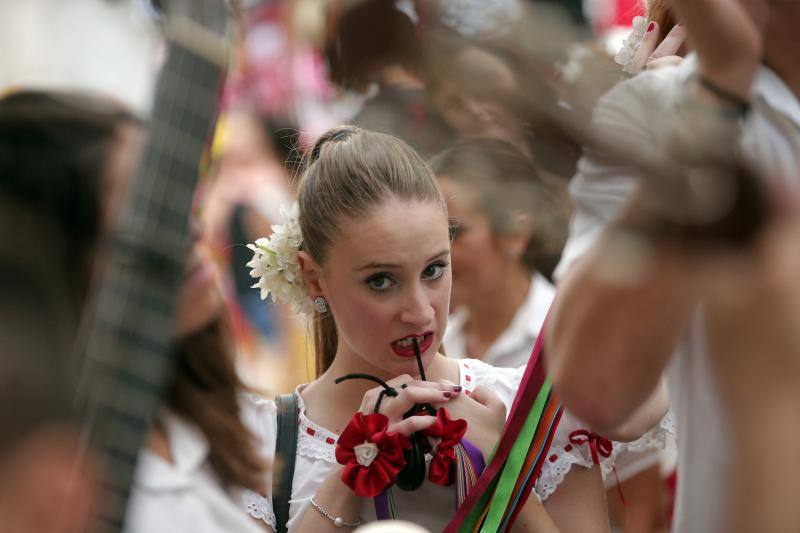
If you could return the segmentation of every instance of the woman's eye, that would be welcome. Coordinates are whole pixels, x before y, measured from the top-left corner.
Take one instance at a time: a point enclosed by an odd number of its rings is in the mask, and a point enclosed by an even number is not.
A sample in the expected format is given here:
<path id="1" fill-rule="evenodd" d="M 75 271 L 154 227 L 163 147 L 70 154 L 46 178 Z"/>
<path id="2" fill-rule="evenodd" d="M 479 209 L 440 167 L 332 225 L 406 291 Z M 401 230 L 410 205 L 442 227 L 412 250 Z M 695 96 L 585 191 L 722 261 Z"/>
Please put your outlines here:
<path id="1" fill-rule="evenodd" d="M 367 285 L 372 289 L 378 291 L 384 291 L 390 289 L 393 285 L 393 280 L 388 276 L 384 274 L 378 274 L 371 277 L 366 280 Z"/>
<path id="2" fill-rule="evenodd" d="M 441 278 L 444 273 L 446 268 L 449 265 L 445 262 L 437 262 L 428 266 L 423 272 L 423 279 L 431 280 L 435 280 Z"/>

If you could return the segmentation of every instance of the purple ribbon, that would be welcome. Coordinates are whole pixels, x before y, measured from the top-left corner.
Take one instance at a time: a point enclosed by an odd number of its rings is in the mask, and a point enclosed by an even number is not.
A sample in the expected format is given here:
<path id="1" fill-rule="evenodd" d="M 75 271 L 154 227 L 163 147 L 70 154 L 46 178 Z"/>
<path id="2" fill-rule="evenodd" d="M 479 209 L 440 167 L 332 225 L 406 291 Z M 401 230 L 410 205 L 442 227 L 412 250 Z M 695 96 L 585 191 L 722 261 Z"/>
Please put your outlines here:
<path id="1" fill-rule="evenodd" d="M 463 437 L 460 443 L 463 447 L 476 473 L 479 478 L 485 467 L 485 463 L 482 452 L 475 445 Z M 373 498 L 375 513 L 378 520 L 387 520 L 395 518 L 390 514 L 389 496 L 388 492 L 391 488 L 389 487 Z M 458 506 L 458 496 L 456 492 L 456 509 Z"/>
<path id="2" fill-rule="evenodd" d="M 392 518 L 389 511 L 388 492 L 391 488 L 387 488 L 378 495 L 373 498 L 376 516 L 378 520 L 388 520 Z"/>
<path id="3" fill-rule="evenodd" d="M 478 478 L 481 475 L 485 467 L 485 461 L 482 453 L 475 445 L 465 438 L 462 438 L 461 443 L 465 450 L 469 459 L 472 463 Z"/>

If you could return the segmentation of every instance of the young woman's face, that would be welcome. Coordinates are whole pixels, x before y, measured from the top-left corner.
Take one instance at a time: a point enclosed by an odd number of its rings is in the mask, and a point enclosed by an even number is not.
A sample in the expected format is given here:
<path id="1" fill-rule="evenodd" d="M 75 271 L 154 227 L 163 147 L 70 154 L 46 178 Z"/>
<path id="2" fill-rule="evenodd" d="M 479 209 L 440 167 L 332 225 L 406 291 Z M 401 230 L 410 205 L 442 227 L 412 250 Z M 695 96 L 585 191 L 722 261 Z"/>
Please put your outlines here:
<path id="1" fill-rule="evenodd" d="M 503 252 L 500 240 L 494 235 L 489 218 L 478 208 L 476 195 L 469 188 L 445 176 L 439 176 L 438 181 L 447 202 L 449 215 L 457 223 L 451 249 L 453 268 L 453 283 L 452 306 L 454 310 L 463 305 L 469 307 L 474 300 L 489 297 L 501 281 L 497 276 L 502 276 L 509 259 Z"/>
<path id="2" fill-rule="evenodd" d="M 407 373 L 418 375 L 412 339 L 417 338 L 424 365 L 428 366 L 439 347 L 446 325 L 451 285 L 448 219 L 442 208 L 434 202 L 414 202 L 390 199 L 365 216 L 346 221 L 340 226 L 340 232 L 331 247 L 325 265 L 321 269 L 319 283 L 337 324 L 339 336 L 338 356 L 359 356 L 367 365 L 365 371 L 391 376 Z"/>

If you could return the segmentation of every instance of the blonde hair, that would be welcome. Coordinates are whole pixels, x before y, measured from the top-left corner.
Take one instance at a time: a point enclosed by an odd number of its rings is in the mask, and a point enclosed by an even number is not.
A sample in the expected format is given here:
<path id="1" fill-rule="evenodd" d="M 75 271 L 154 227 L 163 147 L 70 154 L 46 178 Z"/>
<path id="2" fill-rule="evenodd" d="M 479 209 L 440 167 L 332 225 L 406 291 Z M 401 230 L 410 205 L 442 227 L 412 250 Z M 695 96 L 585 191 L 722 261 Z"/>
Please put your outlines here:
<path id="1" fill-rule="evenodd" d="M 342 221 L 363 216 L 389 199 L 431 202 L 437 203 L 446 215 L 446 205 L 432 172 L 423 159 L 403 141 L 392 136 L 351 126 L 341 126 L 325 132 L 308 153 L 298 187 L 299 218 L 303 239 L 303 250 L 310 254 L 319 264 L 324 264 Z M 329 312 L 315 316 L 313 325 L 317 375 L 322 374 L 330 365 L 338 348 L 338 337 L 334 316 Z"/>

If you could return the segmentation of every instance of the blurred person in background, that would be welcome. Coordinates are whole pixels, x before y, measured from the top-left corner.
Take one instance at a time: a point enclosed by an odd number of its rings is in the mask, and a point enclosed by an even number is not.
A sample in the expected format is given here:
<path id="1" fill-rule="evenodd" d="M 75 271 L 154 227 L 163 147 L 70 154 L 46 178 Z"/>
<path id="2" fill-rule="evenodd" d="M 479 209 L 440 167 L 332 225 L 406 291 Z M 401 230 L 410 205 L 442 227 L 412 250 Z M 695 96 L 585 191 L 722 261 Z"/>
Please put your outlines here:
<path id="1" fill-rule="evenodd" d="M 555 89 L 555 75 L 541 60 L 515 49 L 511 40 L 482 41 L 467 39 L 442 31 L 434 32 L 429 41 L 431 93 L 437 107 L 444 118 L 462 139 L 481 138 L 498 139 L 509 143 L 522 153 L 532 159 L 545 180 L 563 184 L 572 176 L 581 150 L 559 121 L 558 117 L 568 118 L 568 111 L 559 104 L 559 96 Z"/>
<path id="2" fill-rule="evenodd" d="M 543 266 L 549 271 L 556 266 L 547 261 L 561 252 L 546 249 L 552 243 L 566 241 L 568 210 L 559 197 L 540 177 L 535 166 L 512 146 L 500 141 L 480 140 L 462 143 L 434 158 L 431 164 L 448 204 L 448 212 L 454 223 L 452 247 L 453 291 L 451 302 L 452 312 L 443 342 L 448 357 L 475 358 L 496 366 L 516 368 L 527 364 L 556 292 L 554 287 L 540 272 Z M 659 452 L 667 435 L 662 434 L 650 442 L 615 443 L 615 456 L 602 461 L 609 502 L 618 499 L 617 480 L 628 506 L 613 514 L 617 522 L 624 525 L 624 531 L 650 532 L 666 530 Z M 594 465 L 589 454 L 566 452 L 556 441 L 550 449 L 563 471 L 575 466 L 590 468 Z M 564 413 L 559 431 L 567 433 L 582 426 L 570 413 Z M 544 471 L 539 487 L 549 483 L 555 488 L 556 484 Z M 617 475 L 609 475 L 613 463 Z M 542 498 L 549 495 L 541 490 Z"/>
<path id="3" fill-rule="evenodd" d="M 139 121 L 126 110 L 104 98 L 73 93 L 22 90 L 0 99 L 0 239 L 3 248 L 0 257 L 0 336 L 2 348 L 0 379 L 0 399 L 3 431 L 0 446 L 0 519 L 6 532 L 84 532 L 94 491 L 90 461 L 78 464 L 77 430 L 71 426 L 70 408 L 74 385 L 69 367 L 78 324 L 90 291 L 91 277 L 102 260 L 102 242 L 125 196 L 143 137 Z"/>
<path id="4" fill-rule="evenodd" d="M 248 414 L 240 411 L 240 397 L 247 391 L 237 375 L 234 345 L 226 310 L 217 283 L 216 268 L 196 223 L 194 229 L 195 241 L 187 264 L 186 275 L 178 296 L 175 324 L 177 367 L 167 386 L 164 404 L 155 417 L 147 444 L 140 454 L 126 520 L 126 533 L 141 533 L 157 531 L 186 532 L 255 532 L 261 529 L 239 510 L 238 504 L 243 488 L 263 493 L 267 465 L 257 452 L 255 438 L 242 421 Z"/>
<path id="5" fill-rule="evenodd" d="M 404 140 L 424 156 L 429 157 L 445 148 L 452 138 L 452 133 L 430 102 L 425 80 L 426 58 L 418 28 L 408 12 L 399 9 L 396 2 L 389 0 L 347 0 L 338 4 L 338 10 L 332 13 L 333 22 L 329 32 L 325 49 L 331 81 L 340 87 L 369 95 L 363 107 L 351 122 L 358 126 L 394 135 Z"/>
<path id="6" fill-rule="evenodd" d="M 604 138 L 632 152 L 649 153 L 667 145 L 675 165 L 709 164 L 722 169 L 741 159 L 758 175 L 748 172 L 751 193 L 737 197 L 736 208 L 763 197 L 768 214 L 760 233 L 745 245 L 742 235 L 723 226 L 720 234 L 708 235 L 708 227 L 679 222 L 693 198 L 671 204 L 662 223 L 683 237 L 676 240 L 644 229 L 637 219 L 654 219 L 643 198 L 672 198 L 669 187 L 660 187 L 622 156 L 587 150 L 571 189 L 578 210 L 560 271 L 561 283 L 547 342 L 554 383 L 569 407 L 601 429 L 648 413 L 648 397 L 666 369 L 677 419 L 679 481 L 675 531 L 795 531 L 800 524 L 795 494 L 800 470 L 794 447 L 782 445 L 800 434 L 796 416 L 800 343 L 798 336 L 797 243 L 800 225 L 797 220 L 800 115 L 796 28 L 800 20 L 800 3 L 778 1 L 673 0 L 672 5 L 697 52 L 678 66 L 643 73 L 615 87 L 597 106 L 594 128 Z M 633 273 L 629 229 L 645 243 Z M 728 217 L 753 224 L 756 218 L 735 208 Z M 765 463 L 764 446 L 772 450 Z"/>
<path id="7" fill-rule="evenodd" d="M 556 291 L 545 276 L 551 273 L 566 237 L 568 214 L 567 206 L 560 204 L 558 195 L 541 179 L 535 166 L 512 146 L 502 141 L 486 139 L 461 143 L 435 157 L 430 163 L 448 204 L 448 211 L 454 223 L 452 244 L 453 288 L 451 307 L 456 313 L 451 317 L 445 340 L 449 355 L 466 354 L 498 366 L 517 367 L 525 364 Z M 516 321 L 531 334 L 526 339 L 516 339 L 504 351 L 493 345 L 523 306 L 527 312 Z M 517 351 L 526 351 L 525 360 L 519 360 Z"/>
<path id="8" fill-rule="evenodd" d="M 299 325 L 285 306 L 263 306 L 255 292 L 246 265 L 251 255 L 245 244 L 254 241 L 263 227 L 267 227 L 281 220 L 280 207 L 291 202 L 294 194 L 292 181 L 299 162 L 300 153 L 299 136 L 296 126 L 287 119 L 265 116 L 249 109 L 233 109 L 226 114 L 218 126 L 212 151 L 213 171 L 205 186 L 201 208 L 211 252 L 222 273 L 223 289 L 230 312 L 237 346 L 241 352 L 242 374 L 251 385 L 272 390 L 289 390 L 307 379 L 314 371 L 308 358 Z"/>

